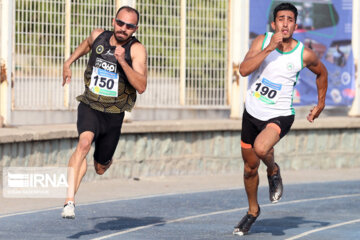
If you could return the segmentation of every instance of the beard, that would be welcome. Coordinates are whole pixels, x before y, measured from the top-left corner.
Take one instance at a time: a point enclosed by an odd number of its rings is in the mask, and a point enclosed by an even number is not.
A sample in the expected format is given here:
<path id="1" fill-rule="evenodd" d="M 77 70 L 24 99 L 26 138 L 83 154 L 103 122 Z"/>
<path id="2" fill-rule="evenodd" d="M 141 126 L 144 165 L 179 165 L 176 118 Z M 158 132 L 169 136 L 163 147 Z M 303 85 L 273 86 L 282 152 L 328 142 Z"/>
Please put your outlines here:
<path id="1" fill-rule="evenodd" d="M 119 31 L 115 32 L 115 30 L 113 34 L 115 39 L 118 43 L 122 43 L 128 39 L 129 37 L 126 33 L 122 31 Z M 126 36 L 127 37 L 122 37 L 115 35 L 117 34 L 122 34 Z"/>

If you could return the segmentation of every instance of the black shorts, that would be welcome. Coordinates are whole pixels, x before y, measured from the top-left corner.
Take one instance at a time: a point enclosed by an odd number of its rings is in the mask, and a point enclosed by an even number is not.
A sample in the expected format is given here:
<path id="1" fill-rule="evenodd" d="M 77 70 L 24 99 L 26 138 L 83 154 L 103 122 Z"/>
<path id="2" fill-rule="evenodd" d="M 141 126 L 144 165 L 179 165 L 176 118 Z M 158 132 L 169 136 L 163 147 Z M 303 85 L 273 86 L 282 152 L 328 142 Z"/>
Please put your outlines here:
<path id="1" fill-rule="evenodd" d="M 95 161 L 103 165 L 107 165 L 111 161 L 119 140 L 122 125 L 124 117 L 124 112 L 120 113 L 106 113 L 95 110 L 91 108 L 86 104 L 80 102 L 78 109 L 77 129 L 79 135 L 85 131 L 89 131 L 94 133 L 94 137 L 93 142 L 95 142 L 95 148 L 94 157 Z"/>
<path id="2" fill-rule="evenodd" d="M 268 121 L 262 121 L 250 115 L 245 108 L 243 115 L 242 121 L 241 140 L 241 146 L 244 148 L 249 148 L 253 147 L 256 138 L 261 131 L 269 124 L 275 124 L 278 126 L 280 139 L 288 133 L 294 121 L 295 116 L 293 115 L 285 116 L 281 116 L 267 120 Z"/>

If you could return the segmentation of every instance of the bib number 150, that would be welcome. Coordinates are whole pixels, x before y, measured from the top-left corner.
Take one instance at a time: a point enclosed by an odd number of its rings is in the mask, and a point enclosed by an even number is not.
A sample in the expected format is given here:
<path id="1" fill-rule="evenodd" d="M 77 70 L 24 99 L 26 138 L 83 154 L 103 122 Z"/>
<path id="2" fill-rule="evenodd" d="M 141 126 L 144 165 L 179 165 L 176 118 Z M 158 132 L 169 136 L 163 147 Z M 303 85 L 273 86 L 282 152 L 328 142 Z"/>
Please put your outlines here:
<path id="1" fill-rule="evenodd" d="M 93 66 L 93 71 L 91 77 L 91 81 L 89 85 L 89 89 L 94 93 L 99 95 L 111 97 L 117 97 L 118 95 L 118 74 L 116 73 L 110 72 L 106 70 L 94 67 Z"/>
<path id="2" fill-rule="evenodd" d="M 106 87 L 108 89 L 112 89 L 114 87 L 115 81 L 112 79 L 111 79 L 104 77 L 94 76 L 94 81 L 95 79 L 94 85 L 97 86 L 98 86 L 102 88 Z M 98 85 L 98 81 L 100 81 L 99 83 Z"/>

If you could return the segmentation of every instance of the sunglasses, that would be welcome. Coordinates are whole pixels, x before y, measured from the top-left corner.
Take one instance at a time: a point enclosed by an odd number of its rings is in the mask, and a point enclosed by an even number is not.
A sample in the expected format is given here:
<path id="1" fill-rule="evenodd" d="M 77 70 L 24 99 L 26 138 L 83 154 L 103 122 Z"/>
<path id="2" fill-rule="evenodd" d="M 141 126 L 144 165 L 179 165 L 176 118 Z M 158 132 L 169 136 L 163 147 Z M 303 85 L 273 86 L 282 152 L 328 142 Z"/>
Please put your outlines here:
<path id="1" fill-rule="evenodd" d="M 115 19 L 115 20 L 117 24 L 117 25 L 121 27 L 125 25 L 127 29 L 134 29 L 138 26 L 133 24 L 127 23 L 126 23 L 122 21 L 119 19 Z"/>

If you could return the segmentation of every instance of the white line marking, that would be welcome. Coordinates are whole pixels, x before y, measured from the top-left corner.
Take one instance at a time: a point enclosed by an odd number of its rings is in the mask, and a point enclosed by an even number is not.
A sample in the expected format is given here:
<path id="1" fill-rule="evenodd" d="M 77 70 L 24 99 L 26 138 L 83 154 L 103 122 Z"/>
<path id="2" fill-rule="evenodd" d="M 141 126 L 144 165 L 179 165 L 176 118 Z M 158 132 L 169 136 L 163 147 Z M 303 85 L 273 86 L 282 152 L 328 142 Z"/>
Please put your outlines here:
<path id="1" fill-rule="evenodd" d="M 93 240 L 99 240 L 106 239 L 112 237 L 117 236 L 136 231 L 156 226 L 178 222 L 185 221 L 197 218 L 221 214 L 234 212 L 248 209 L 248 207 L 244 207 L 246 208 L 238 208 L 220 211 L 213 212 L 202 214 L 175 219 L 157 223 L 147 225 L 129 229 L 124 231 L 117 232 L 97 238 L 93 238 Z M 312 201 L 316 201 L 327 200 L 343 198 L 354 197 L 360 197 L 360 194 L 347 194 L 345 195 L 337 195 L 333 196 L 316 198 L 306 199 L 297 200 L 286 202 L 277 203 L 276 206 L 292 204 Z M 274 206 L 274 204 L 270 203 L 272 204 L 267 204 L 261 206 L 263 207 Z"/>
<path id="2" fill-rule="evenodd" d="M 159 194 L 144 196 L 133 197 L 120 199 L 114 199 L 98 201 L 86 203 L 76 204 L 76 206 L 86 206 L 90 205 L 108 203 L 122 201 L 145 199 L 159 197 L 169 196 L 182 195 L 198 193 L 205 193 L 219 191 L 238 190 L 242 190 L 242 188 L 227 188 L 223 189 L 215 189 L 200 191 L 195 191 L 179 192 Z M 30 211 L 20 212 L 11 213 L 3 215 L 0 215 L 0 219 L 2 218 L 21 215 L 36 213 L 54 210 L 61 209 L 64 207 L 51 207 L 49 208 L 43 209 Z"/>
<path id="3" fill-rule="evenodd" d="M 29 214 L 48 211 L 59 209 L 62 209 L 62 207 L 53 207 L 55 208 L 50 208 L 38 210 L 30 211 L 22 212 L 14 213 L 3 215 L 0 216 L 0 220 L 2 218 L 15 216 Z"/>
<path id="4" fill-rule="evenodd" d="M 249 208 L 247 207 L 243 207 L 245 208 L 240 208 L 227 210 L 214 212 L 210 213 L 203 214 L 176 219 L 162 222 L 151 224 L 139 227 L 133 228 L 123 231 L 115 233 L 108 235 L 103 236 L 98 238 L 94 238 L 93 240 L 99 240 L 108 238 L 121 235 L 132 232 L 148 228 L 155 226 L 160 225 L 178 222 L 189 220 L 196 218 L 204 217 L 214 215 L 226 213 L 229 213 L 241 210 L 245 210 Z"/>
<path id="5" fill-rule="evenodd" d="M 351 224 L 355 223 L 360 222 L 360 219 L 355 219 L 357 220 L 354 220 L 337 224 L 331 225 L 329 226 L 316 229 L 306 232 L 303 233 L 292 237 L 290 238 L 285 239 L 287 240 L 293 240 L 298 239 L 305 236 L 309 235 L 309 234 L 325 230 L 338 227 L 349 224 Z"/>
<path id="6" fill-rule="evenodd" d="M 151 224 L 134 228 L 129 229 L 124 231 L 118 232 L 108 235 L 103 236 L 98 238 L 94 238 L 93 240 L 99 240 L 108 238 L 121 235 L 132 232 L 148 228 L 159 225 L 169 224 L 172 223 L 184 221 L 193 219 L 203 217 L 220 214 L 226 213 L 237 212 L 235 211 L 245 210 L 249 208 L 247 207 L 243 207 L 245 208 L 239 208 L 221 211 L 197 215 L 185 217 L 167 221 Z"/>

